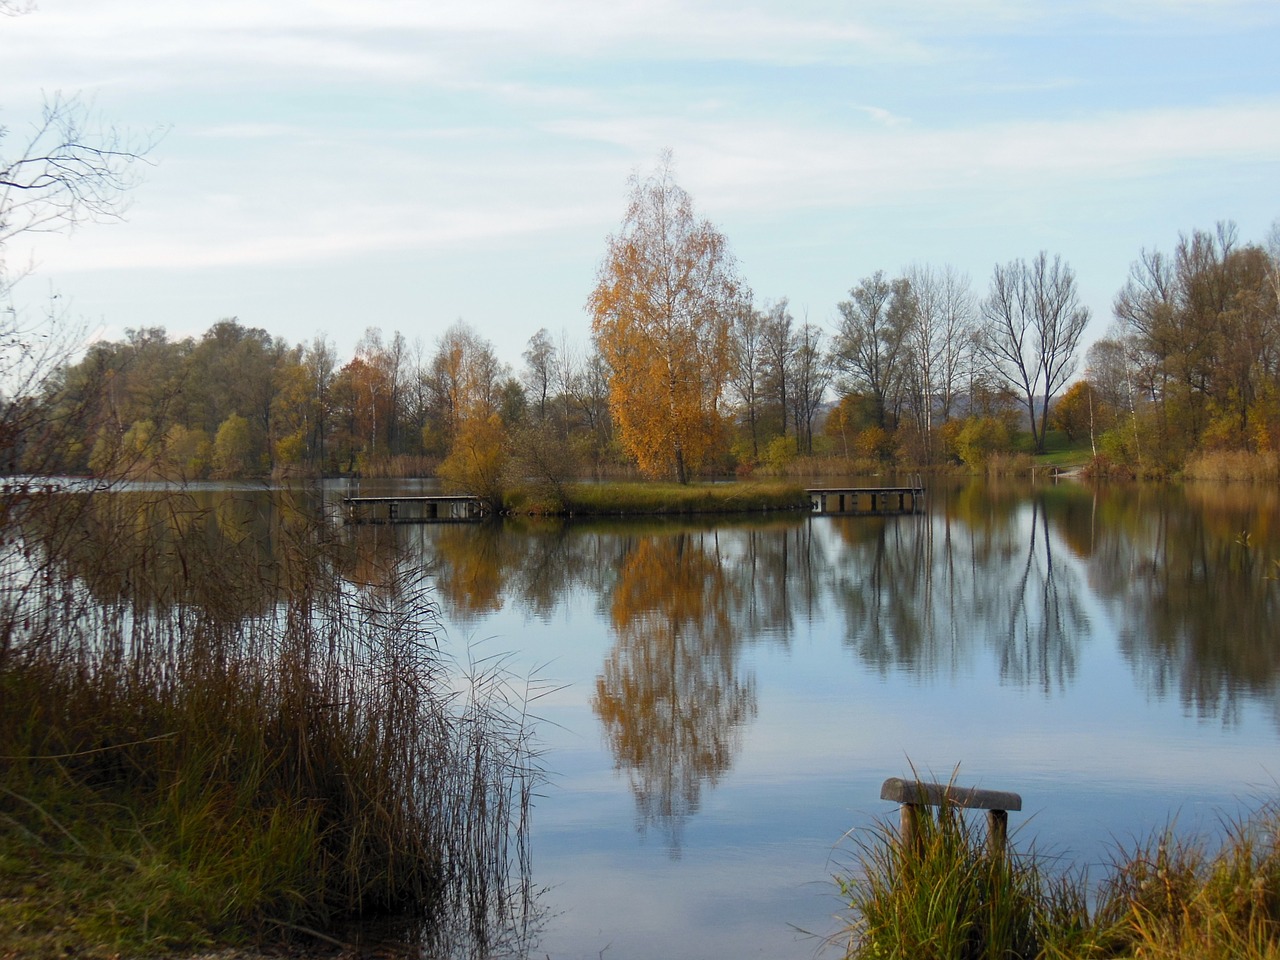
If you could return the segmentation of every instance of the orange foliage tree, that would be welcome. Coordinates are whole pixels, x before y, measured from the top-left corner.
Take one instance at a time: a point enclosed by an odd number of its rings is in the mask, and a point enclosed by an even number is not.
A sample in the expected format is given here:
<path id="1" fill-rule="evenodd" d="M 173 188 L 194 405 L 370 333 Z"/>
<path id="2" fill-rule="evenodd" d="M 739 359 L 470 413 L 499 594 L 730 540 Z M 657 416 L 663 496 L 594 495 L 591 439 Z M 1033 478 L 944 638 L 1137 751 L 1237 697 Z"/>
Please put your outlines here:
<path id="1" fill-rule="evenodd" d="M 722 427 L 720 403 L 731 365 L 730 330 L 732 317 L 744 294 L 726 238 L 708 221 L 696 219 L 691 197 L 674 180 L 671 155 L 665 151 L 656 170 L 643 180 L 634 173 L 628 207 L 620 232 L 608 239 L 608 248 L 588 303 L 596 345 L 610 370 L 609 405 L 620 443 L 644 472 L 652 476 L 671 476 L 684 484 L 712 452 Z"/>

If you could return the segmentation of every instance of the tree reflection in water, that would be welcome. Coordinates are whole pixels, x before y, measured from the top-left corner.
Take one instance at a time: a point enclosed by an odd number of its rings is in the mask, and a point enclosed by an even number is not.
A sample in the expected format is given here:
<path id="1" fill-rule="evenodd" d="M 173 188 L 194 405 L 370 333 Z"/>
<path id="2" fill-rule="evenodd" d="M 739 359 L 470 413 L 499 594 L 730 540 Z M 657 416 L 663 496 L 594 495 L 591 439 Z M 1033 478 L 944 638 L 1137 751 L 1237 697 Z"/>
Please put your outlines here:
<path id="1" fill-rule="evenodd" d="M 645 832 L 653 825 L 664 832 L 672 856 L 679 856 L 684 824 L 698 810 L 703 784 L 714 785 L 728 768 L 741 745 L 741 727 L 757 713 L 755 676 L 743 676 L 737 663 L 736 616 L 743 596 L 728 574 L 714 534 L 680 534 L 646 537 L 635 543 L 621 567 L 610 610 L 616 641 L 598 680 L 593 703 L 613 752 L 616 768 L 627 772 L 637 803 L 638 827 Z"/>
<path id="2" fill-rule="evenodd" d="M 1280 727 L 1280 645 L 1276 641 L 1276 625 L 1280 618 L 1280 492 L 1255 485 L 1196 484 L 1181 488 L 1125 491 L 1123 495 L 1099 498 L 1091 534 L 1094 589 L 1113 606 L 1121 619 L 1120 648 L 1144 688 L 1156 697 L 1177 696 L 1184 707 L 1202 718 L 1219 718 L 1226 726 L 1237 721 L 1245 700 L 1270 702 Z"/>
<path id="3" fill-rule="evenodd" d="M 625 682 L 659 700 L 663 682 L 680 711 L 696 708 L 699 683 L 711 684 L 707 704 L 726 730 L 752 714 L 734 692 L 754 688 L 734 663 L 744 641 L 788 644 L 799 623 L 834 623 L 846 647 L 881 674 L 949 675 L 985 653 L 995 657 L 1004 682 L 1049 693 L 1074 683 L 1081 647 L 1095 635 L 1099 610 L 1110 615 L 1129 666 L 1149 695 L 1177 697 L 1191 712 L 1232 722 L 1244 700 L 1276 700 L 1280 661 L 1274 626 L 1280 618 L 1280 491 L 1249 484 L 1090 488 L 1076 483 L 1034 488 L 973 483 L 950 491 L 931 489 L 929 513 L 910 517 L 801 518 L 705 523 L 520 523 L 346 528 L 333 561 L 342 575 L 388 595 L 429 588 L 449 622 L 468 623 L 510 606 L 547 621 L 576 595 L 606 606 L 616 645 L 604 672 L 603 693 L 619 696 Z M 157 603 L 194 604 L 229 620 L 262 614 L 326 573 L 300 544 L 322 539 L 319 501 L 304 491 L 203 489 L 58 498 L 75 522 L 43 527 L 40 514 L 23 521 L 26 538 L 54 546 L 95 598 L 148 608 Z M 652 708 L 619 706 L 618 720 Z M 666 675 L 639 674 L 661 664 Z"/>
<path id="4" fill-rule="evenodd" d="M 502 602 L 546 621 L 576 594 L 607 613 L 612 645 L 603 662 L 592 701 L 615 762 L 634 790 L 640 829 L 659 829 L 678 855 L 684 826 L 710 787 L 722 780 L 739 752 L 744 731 L 756 714 L 756 679 L 742 663 L 747 644 L 789 645 L 799 629 L 828 628 L 863 664 L 886 676 L 896 672 L 944 678 L 994 663 L 1002 683 L 1052 696 L 1076 684 L 1084 645 L 1113 630 L 1139 684 L 1154 697 L 1176 696 L 1194 712 L 1231 722 L 1245 700 L 1275 702 L 1280 666 L 1273 625 L 1280 616 L 1278 496 L 1253 488 L 1210 496 L 1175 489 L 1093 488 L 1076 484 L 1037 486 L 971 484 L 932 491 L 929 513 L 910 517 L 830 517 L 716 522 L 519 524 L 399 532 L 419 539 L 417 566 L 431 572 L 446 615 L 466 623 Z"/>
<path id="5" fill-rule="evenodd" d="M 837 519 L 841 548 L 832 566 L 832 588 L 844 615 L 847 645 L 882 673 L 901 668 L 926 677 L 956 671 L 984 647 L 994 652 L 1003 681 L 1020 686 L 1033 686 L 1048 694 L 1064 687 L 1074 679 L 1080 644 L 1088 639 L 1089 623 L 1082 600 L 1086 588 L 1078 565 L 1057 558 L 1046 491 L 1029 498 L 982 495 L 981 508 L 965 496 L 954 498 L 930 517 Z"/>

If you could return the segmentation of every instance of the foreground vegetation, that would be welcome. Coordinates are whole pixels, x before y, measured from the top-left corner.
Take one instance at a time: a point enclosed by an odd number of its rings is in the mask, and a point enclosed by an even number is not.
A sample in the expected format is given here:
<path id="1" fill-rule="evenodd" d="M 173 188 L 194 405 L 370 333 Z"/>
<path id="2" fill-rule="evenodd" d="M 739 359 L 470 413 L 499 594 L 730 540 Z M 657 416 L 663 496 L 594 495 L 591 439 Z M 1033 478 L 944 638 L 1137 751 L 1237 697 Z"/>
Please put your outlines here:
<path id="1" fill-rule="evenodd" d="M 79 504 L 63 496 L 8 517 L 17 548 L 5 550 L 0 651 L 0 955 L 31 957 L 148 955 L 216 944 L 320 942 L 372 917 L 399 918 L 405 936 L 444 948 L 458 935 L 482 940 L 519 910 L 525 822 L 533 776 L 521 695 L 510 691 L 500 670 L 474 670 L 464 686 L 434 640 L 435 610 L 426 597 L 394 590 L 394 582 L 340 581 L 331 556 L 299 529 L 288 563 L 275 571 L 241 568 L 233 555 L 201 556 L 204 516 L 177 517 L 184 540 L 156 545 L 154 524 L 173 519 L 171 505 L 112 517 L 103 497 Z M 262 601 L 255 615 L 244 617 L 245 596 Z"/>
<path id="2" fill-rule="evenodd" d="M 919 820 L 922 826 L 917 856 L 906 856 L 894 829 L 883 825 L 857 840 L 855 870 L 837 880 L 851 911 L 846 956 L 851 960 L 1034 960 L 1104 960 L 1141 957 L 1188 960 L 1272 960 L 1280 955 L 1280 806 L 1269 805 L 1248 821 L 1230 825 L 1225 843 L 1213 853 L 1208 842 L 1178 839 L 1170 830 L 1117 857 L 1099 885 L 1082 874 L 1064 877 L 1044 855 L 1010 849 L 1003 857 L 987 856 L 985 832 L 952 808 Z"/>

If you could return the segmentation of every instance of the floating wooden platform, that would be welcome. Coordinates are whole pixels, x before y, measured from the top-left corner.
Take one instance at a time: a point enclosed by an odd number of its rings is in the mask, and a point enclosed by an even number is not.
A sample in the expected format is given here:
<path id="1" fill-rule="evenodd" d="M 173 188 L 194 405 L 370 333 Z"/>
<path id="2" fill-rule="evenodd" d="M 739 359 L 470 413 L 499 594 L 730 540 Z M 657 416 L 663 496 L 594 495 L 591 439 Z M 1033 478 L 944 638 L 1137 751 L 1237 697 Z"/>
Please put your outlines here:
<path id="1" fill-rule="evenodd" d="M 922 512 L 924 508 L 925 492 L 921 484 L 906 486 L 874 487 L 814 488 L 805 490 L 810 495 L 812 510 L 816 513 L 827 515 L 871 515 L 904 514 Z"/>
<path id="2" fill-rule="evenodd" d="M 417 523 L 478 521 L 487 516 L 487 508 L 480 498 L 470 495 L 431 495 L 427 496 L 398 496 L 346 497 L 342 499 L 346 521 L 350 523 Z"/>

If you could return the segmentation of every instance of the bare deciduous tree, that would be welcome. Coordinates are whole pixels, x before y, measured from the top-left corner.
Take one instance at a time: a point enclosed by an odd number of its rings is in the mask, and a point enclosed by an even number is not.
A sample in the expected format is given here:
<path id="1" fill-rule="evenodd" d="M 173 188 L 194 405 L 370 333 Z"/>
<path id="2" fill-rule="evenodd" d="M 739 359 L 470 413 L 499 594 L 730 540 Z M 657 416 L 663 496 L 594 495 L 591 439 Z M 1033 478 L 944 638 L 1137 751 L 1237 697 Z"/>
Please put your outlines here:
<path id="1" fill-rule="evenodd" d="M 546 327 L 538 330 L 530 339 L 522 357 L 525 362 L 525 367 L 522 373 L 522 380 L 528 393 L 530 402 L 535 409 L 538 421 L 546 420 L 557 363 L 556 348 Z"/>
<path id="2" fill-rule="evenodd" d="M 771 413 L 777 417 L 776 422 L 770 422 L 780 436 L 786 436 L 791 404 L 793 364 L 792 360 L 795 344 L 794 319 L 790 312 L 787 297 L 766 306 L 762 339 L 763 390 Z"/>
<path id="3" fill-rule="evenodd" d="M 793 356 L 793 418 L 796 428 L 797 450 L 807 454 L 813 454 L 813 423 L 821 406 L 831 379 L 829 362 L 824 347 L 821 329 L 807 322 L 797 331 Z"/>
<path id="4" fill-rule="evenodd" d="M 1043 452 L 1050 402 L 1074 371 L 1078 345 L 1089 319 L 1089 310 L 1080 304 L 1073 270 L 1056 255 L 1051 261 L 1043 250 L 1030 264 L 1020 259 L 995 267 L 987 299 L 982 304 L 983 330 L 979 345 L 993 370 L 1015 391 L 1027 409 L 1036 450 Z"/>
<path id="5" fill-rule="evenodd" d="M 764 315 L 745 300 L 741 305 L 733 321 L 732 355 L 733 361 L 730 377 L 730 384 L 740 404 L 741 415 L 749 435 L 753 460 L 759 457 L 759 425 L 763 386 L 763 361 Z"/>
<path id="6" fill-rule="evenodd" d="M 915 316 L 908 332 L 905 377 L 917 426 L 926 437 L 932 430 L 936 420 L 946 421 L 951 416 L 956 394 L 960 389 L 967 353 L 971 350 L 977 303 L 970 290 L 968 277 L 949 266 L 940 269 L 918 264 L 907 269 L 906 280 L 912 292 Z"/>

